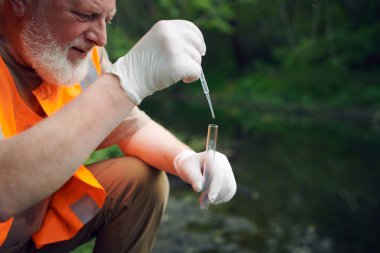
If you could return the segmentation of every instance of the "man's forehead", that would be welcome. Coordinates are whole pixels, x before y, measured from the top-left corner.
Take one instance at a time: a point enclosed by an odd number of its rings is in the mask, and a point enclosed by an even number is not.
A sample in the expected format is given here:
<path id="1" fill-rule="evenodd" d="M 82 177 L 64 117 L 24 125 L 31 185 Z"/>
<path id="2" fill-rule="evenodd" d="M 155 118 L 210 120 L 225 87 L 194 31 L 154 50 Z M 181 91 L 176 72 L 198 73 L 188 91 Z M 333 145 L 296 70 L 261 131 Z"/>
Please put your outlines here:
<path id="1" fill-rule="evenodd" d="M 116 0 L 67 0 L 69 4 L 73 7 L 81 8 L 85 8 L 94 12 L 100 13 L 101 12 L 106 12 L 107 15 L 114 15 L 116 12 Z"/>

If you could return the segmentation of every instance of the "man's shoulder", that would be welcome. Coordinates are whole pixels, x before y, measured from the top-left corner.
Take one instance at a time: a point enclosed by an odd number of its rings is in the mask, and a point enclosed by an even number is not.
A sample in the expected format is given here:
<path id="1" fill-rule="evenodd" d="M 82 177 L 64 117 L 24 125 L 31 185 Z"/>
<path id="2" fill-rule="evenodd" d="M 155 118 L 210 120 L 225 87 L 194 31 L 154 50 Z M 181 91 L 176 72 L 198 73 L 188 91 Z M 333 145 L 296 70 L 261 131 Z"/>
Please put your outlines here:
<path id="1" fill-rule="evenodd" d="M 98 50 L 100 62 L 101 67 L 103 74 L 112 64 L 109 58 L 107 51 L 105 47 L 99 47 Z"/>

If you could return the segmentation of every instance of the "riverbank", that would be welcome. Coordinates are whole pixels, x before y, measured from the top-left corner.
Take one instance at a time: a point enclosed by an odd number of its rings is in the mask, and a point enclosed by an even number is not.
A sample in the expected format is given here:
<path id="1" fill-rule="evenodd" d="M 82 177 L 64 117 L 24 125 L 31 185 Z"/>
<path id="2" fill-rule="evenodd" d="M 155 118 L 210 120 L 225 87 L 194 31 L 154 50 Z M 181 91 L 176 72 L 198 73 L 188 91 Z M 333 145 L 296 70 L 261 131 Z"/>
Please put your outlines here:
<path id="1" fill-rule="evenodd" d="M 169 200 L 166 212 L 163 218 L 153 253 L 203 253 L 207 252 L 236 253 L 234 252 L 244 253 L 253 252 L 246 248 L 246 244 L 251 242 L 250 238 L 255 234 L 256 230 L 255 226 L 251 222 L 244 218 L 230 215 L 215 213 L 210 210 L 200 210 L 196 194 L 191 193 L 180 197 L 176 196 L 171 196 Z"/>

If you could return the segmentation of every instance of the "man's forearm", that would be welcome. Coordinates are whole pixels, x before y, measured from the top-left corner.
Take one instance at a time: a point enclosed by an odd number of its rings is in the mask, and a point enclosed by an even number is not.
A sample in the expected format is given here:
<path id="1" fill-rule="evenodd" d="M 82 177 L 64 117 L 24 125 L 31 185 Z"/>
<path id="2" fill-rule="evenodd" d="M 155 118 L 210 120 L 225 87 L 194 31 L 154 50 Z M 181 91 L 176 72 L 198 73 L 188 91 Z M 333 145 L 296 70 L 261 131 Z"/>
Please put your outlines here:
<path id="1" fill-rule="evenodd" d="M 50 195 L 65 183 L 98 145 L 126 116 L 135 105 L 126 95 L 121 88 L 117 78 L 111 75 L 104 75 L 78 97 L 51 117 L 43 121 L 26 131 L 16 136 L 0 142 L 0 221 L 5 219 L 29 207 Z"/>
<path id="2" fill-rule="evenodd" d="M 173 164 L 175 158 L 182 150 L 191 149 L 179 140 L 167 130 L 153 120 L 151 120 L 142 128 L 129 138 L 120 142 L 119 145 L 124 154 L 138 157 L 157 169 L 163 170 L 169 173 L 176 175 Z"/>

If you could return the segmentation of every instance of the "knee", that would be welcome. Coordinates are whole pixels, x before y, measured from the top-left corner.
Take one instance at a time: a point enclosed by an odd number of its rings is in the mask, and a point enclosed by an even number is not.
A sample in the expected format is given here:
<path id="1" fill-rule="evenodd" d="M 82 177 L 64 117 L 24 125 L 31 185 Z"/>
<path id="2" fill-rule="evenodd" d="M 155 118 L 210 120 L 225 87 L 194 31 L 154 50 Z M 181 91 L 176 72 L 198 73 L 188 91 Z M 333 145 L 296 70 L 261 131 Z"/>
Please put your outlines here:
<path id="1" fill-rule="evenodd" d="M 169 183 L 167 175 L 165 172 L 154 168 L 134 157 L 135 161 L 137 170 L 137 175 L 133 175 L 136 192 L 136 196 L 141 200 L 147 205 L 150 203 L 158 206 L 165 207 L 168 199 L 169 193 Z M 129 173 L 128 177 L 132 176 Z"/>
<path id="2" fill-rule="evenodd" d="M 169 184 L 167 176 L 165 172 L 156 169 L 150 166 L 139 159 L 134 157 L 124 157 L 120 158 L 112 159 L 109 165 L 102 173 L 107 174 L 105 182 L 100 183 L 105 187 L 108 197 L 115 199 L 115 198 L 119 199 L 122 205 L 129 207 L 137 203 L 135 201 L 141 201 L 141 203 L 150 204 L 165 208 L 169 194 Z"/>

